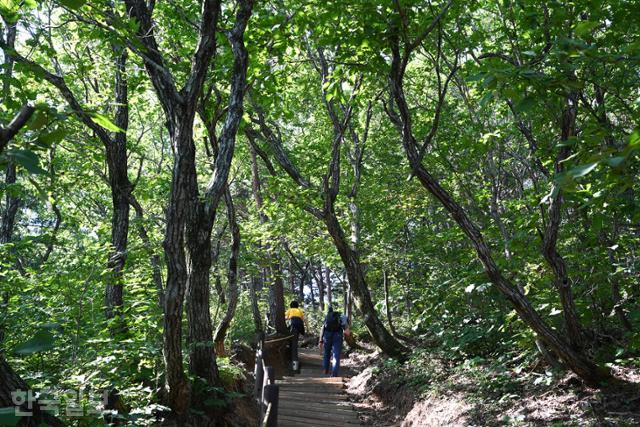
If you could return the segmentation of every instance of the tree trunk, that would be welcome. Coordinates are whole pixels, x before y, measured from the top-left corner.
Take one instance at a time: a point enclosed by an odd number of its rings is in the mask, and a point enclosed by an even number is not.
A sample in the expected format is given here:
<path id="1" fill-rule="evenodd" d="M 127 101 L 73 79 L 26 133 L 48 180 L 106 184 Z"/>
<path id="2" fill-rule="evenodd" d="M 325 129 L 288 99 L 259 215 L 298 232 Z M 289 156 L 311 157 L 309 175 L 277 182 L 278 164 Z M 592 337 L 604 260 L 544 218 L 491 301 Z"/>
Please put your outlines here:
<path id="1" fill-rule="evenodd" d="M 383 270 L 383 283 L 385 298 L 386 315 L 389 324 L 389 328 L 391 332 L 394 336 L 397 336 L 397 332 L 393 323 L 392 318 L 391 309 L 389 299 L 389 290 L 388 275 L 386 270 Z"/>
<path id="2" fill-rule="evenodd" d="M 296 276 L 294 272 L 293 260 L 290 260 L 289 265 L 289 284 L 292 295 L 296 295 Z"/>
<path id="3" fill-rule="evenodd" d="M 108 259 L 107 267 L 109 271 L 105 292 L 105 316 L 110 322 L 110 330 L 113 335 L 126 331 L 123 309 L 123 287 L 124 283 L 123 276 L 126 259 L 129 228 L 129 218 L 130 196 L 132 186 L 128 177 L 128 160 L 126 142 L 126 131 L 128 127 L 128 102 L 127 83 L 124 75 L 127 56 L 126 49 L 122 48 L 122 53 L 117 57 L 116 80 L 116 100 L 117 108 L 115 124 L 123 130 L 123 132 L 117 132 L 110 141 L 104 141 L 106 149 L 106 155 L 112 199 L 112 220 L 111 247 Z"/>
<path id="4" fill-rule="evenodd" d="M 323 314 L 325 310 L 325 290 L 322 265 L 320 263 L 317 268 L 317 274 L 318 275 L 314 274 L 317 280 L 318 291 L 319 295 L 319 304 L 320 310 Z"/>
<path id="5" fill-rule="evenodd" d="M 17 391 L 26 392 L 30 389 L 26 382 L 19 377 L 8 364 L 3 355 L 0 353 L 0 407 L 6 408 L 15 406 L 11 393 Z M 64 423 L 54 416 L 42 410 L 37 399 L 29 409 L 26 404 L 21 406 L 21 411 L 30 413 L 33 415 L 23 417 L 18 425 L 26 427 L 34 427 L 44 425 L 54 427 L 64 427 Z"/>
<path id="6" fill-rule="evenodd" d="M 5 209 L 2 216 L 2 221 L 0 224 L 0 244 L 5 244 L 10 242 L 12 238 L 17 215 L 21 202 L 19 198 L 11 194 L 11 192 L 6 192 L 5 199 Z M 16 183 L 16 165 L 12 162 L 8 162 L 5 177 L 5 187 Z"/>
<path id="7" fill-rule="evenodd" d="M 315 299 L 314 289 L 313 285 L 313 281 L 309 274 L 307 274 L 303 276 L 306 280 L 307 285 L 308 285 L 310 290 L 311 308 L 315 309 L 316 304 Z M 310 264 L 307 264 L 307 269 L 311 268 Z"/>
<path id="8" fill-rule="evenodd" d="M 258 303 L 258 299 L 257 292 L 259 284 L 260 279 L 256 276 L 252 276 L 249 291 L 250 291 L 250 295 L 252 314 L 254 324 L 255 332 L 260 333 L 264 332 L 260 313 Z"/>
<path id="9" fill-rule="evenodd" d="M 554 183 L 551 200 L 548 209 L 548 223 L 543 236 L 542 252 L 553 271 L 563 310 L 563 314 L 569 342 L 574 349 L 579 349 L 585 344 L 584 333 L 575 304 L 571 282 L 569 277 L 565 260 L 557 251 L 557 243 L 561 220 L 563 197 L 562 190 Z M 561 132 L 561 141 L 565 142 L 571 137 L 575 135 L 576 109 L 576 98 L 574 94 L 567 101 L 567 106 L 563 109 Z M 556 175 L 564 171 L 563 161 L 569 156 L 571 147 L 562 147 L 555 161 L 555 171 Z"/>
<path id="10" fill-rule="evenodd" d="M 271 275 L 272 282 L 269 288 L 271 320 L 275 329 L 278 334 L 287 335 L 288 331 L 284 314 L 285 312 L 284 293 L 283 291 L 284 287 L 281 266 L 276 254 L 273 254 L 269 256 L 271 260 L 270 277 Z"/>
<path id="11" fill-rule="evenodd" d="M 305 304 L 304 303 L 304 292 L 305 280 L 306 276 L 302 270 L 299 279 L 298 295 L 298 299 L 301 305 Z"/>
<path id="12" fill-rule="evenodd" d="M 187 310 L 189 337 L 189 369 L 191 373 L 205 380 L 211 386 L 219 385 L 219 379 L 213 340 L 213 331 L 210 308 L 210 283 L 211 257 L 211 233 L 212 229 L 211 218 L 204 219 L 204 207 L 201 203 L 200 209 L 196 209 L 198 221 L 195 222 L 195 228 L 187 225 L 188 273 L 186 292 Z"/>
<path id="13" fill-rule="evenodd" d="M 153 283 L 156 288 L 159 307 L 163 310 L 164 304 L 164 288 L 160 256 L 154 251 L 152 243 L 146 228 L 143 223 L 144 219 L 144 212 L 141 206 L 135 197 L 131 194 L 130 202 L 136 212 L 137 227 L 142 241 L 149 257 L 152 270 Z"/>
<path id="14" fill-rule="evenodd" d="M 386 355 L 393 357 L 401 357 L 408 350 L 389 333 L 380 320 L 375 310 L 358 256 L 351 248 L 347 242 L 343 231 L 333 210 L 332 209 L 325 213 L 325 223 L 345 267 L 351 291 L 358 309 L 362 314 L 364 323 L 371 334 L 374 341 Z"/>
<path id="15" fill-rule="evenodd" d="M 217 327 L 214 336 L 215 349 L 217 354 L 222 356 L 226 355 L 224 344 L 226 334 L 235 313 L 238 300 L 238 287 L 237 283 L 238 267 L 238 262 L 240 247 L 240 230 L 237 222 L 235 209 L 229 188 L 225 192 L 225 200 L 227 208 L 227 215 L 232 237 L 231 253 L 229 259 L 228 271 L 227 275 L 228 279 L 227 308 L 224 316 Z"/>
<path id="16" fill-rule="evenodd" d="M 598 366 L 582 354 L 578 352 L 546 323 L 542 319 L 522 292 L 503 276 L 494 260 L 481 232 L 469 218 L 466 212 L 424 167 L 419 154 L 415 137 L 412 130 L 411 115 L 402 86 L 405 66 L 410 52 L 401 57 L 399 43 L 399 39 L 394 36 L 392 40 L 392 61 L 390 73 L 390 88 L 392 97 L 398 109 L 398 116 L 394 112 L 390 115 L 400 132 L 405 153 L 412 171 L 422 184 L 446 209 L 470 240 L 489 278 L 496 288 L 511 303 L 521 319 L 535 331 L 564 362 L 571 369 L 590 385 L 597 385 L 612 377 L 611 372 Z"/>
<path id="17" fill-rule="evenodd" d="M 286 334 L 288 332 L 284 316 L 285 307 L 284 300 L 284 284 L 280 264 L 277 259 L 277 254 L 271 252 L 270 248 L 266 247 L 267 256 L 270 261 L 270 275 L 272 282 L 269 288 L 269 304 L 270 308 L 269 312 L 271 323 L 278 333 Z M 263 204 L 263 200 L 261 192 L 261 183 L 256 154 L 255 149 L 251 148 L 252 170 L 252 190 L 259 216 L 260 223 L 264 224 L 268 219 L 262 211 Z"/>
<path id="18" fill-rule="evenodd" d="M 175 156 L 170 197 L 167 211 L 165 237 L 163 244 L 167 269 L 167 273 L 164 300 L 164 324 L 163 332 L 164 354 L 169 406 L 179 414 L 185 413 L 190 403 L 190 386 L 184 372 L 182 349 L 182 318 L 184 298 L 187 280 L 187 263 L 184 249 L 185 245 L 184 233 L 187 213 L 187 202 L 191 197 L 191 190 L 195 176 L 179 172 L 193 163 L 194 153 L 183 149 L 182 155 Z M 171 137 L 172 146 L 193 146 L 191 139 L 191 131 L 189 123 L 181 126 L 176 126 Z"/>
<path id="19" fill-rule="evenodd" d="M 329 307 L 331 307 L 333 303 L 332 296 L 332 286 L 331 275 L 331 271 L 328 266 L 326 267 L 325 268 L 326 286 L 327 296 L 327 302 Z"/>

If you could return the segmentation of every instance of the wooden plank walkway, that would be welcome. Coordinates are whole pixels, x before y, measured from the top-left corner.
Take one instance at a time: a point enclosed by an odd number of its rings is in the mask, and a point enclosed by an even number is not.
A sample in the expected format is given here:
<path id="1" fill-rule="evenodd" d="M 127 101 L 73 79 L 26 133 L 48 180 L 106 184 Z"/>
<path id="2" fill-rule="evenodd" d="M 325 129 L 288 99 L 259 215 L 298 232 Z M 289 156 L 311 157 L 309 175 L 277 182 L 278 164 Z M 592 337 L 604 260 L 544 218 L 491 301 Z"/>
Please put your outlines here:
<path id="1" fill-rule="evenodd" d="M 325 376 L 322 369 L 322 358 L 319 349 L 300 349 L 299 354 L 301 373 L 293 377 L 286 377 L 275 382 L 280 386 L 278 410 L 278 427 L 334 427 L 358 425 L 362 424 L 356 410 L 350 403 L 344 390 L 347 377 L 341 377 L 333 378 Z M 340 369 L 343 375 L 347 371 Z"/>

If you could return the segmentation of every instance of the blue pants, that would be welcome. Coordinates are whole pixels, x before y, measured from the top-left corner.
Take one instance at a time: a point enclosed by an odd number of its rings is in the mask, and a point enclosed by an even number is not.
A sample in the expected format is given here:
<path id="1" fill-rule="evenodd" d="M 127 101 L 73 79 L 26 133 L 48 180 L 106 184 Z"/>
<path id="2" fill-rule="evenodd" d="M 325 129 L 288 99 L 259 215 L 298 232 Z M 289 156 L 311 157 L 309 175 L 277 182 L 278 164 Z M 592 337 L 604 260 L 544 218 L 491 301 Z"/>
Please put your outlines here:
<path id="1" fill-rule="evenodd" d="M 334 359 L 334 363 L 331 370 L 331 376 L 337 378 L 340 366 L 340 359 L 343 342 L 343 335 L 342 331 L 332 332 L 325 331 L 323 338 L 324 348 L 323 367 L 325 372 L 329 371 L 330 360 L 332 354 Z"/>

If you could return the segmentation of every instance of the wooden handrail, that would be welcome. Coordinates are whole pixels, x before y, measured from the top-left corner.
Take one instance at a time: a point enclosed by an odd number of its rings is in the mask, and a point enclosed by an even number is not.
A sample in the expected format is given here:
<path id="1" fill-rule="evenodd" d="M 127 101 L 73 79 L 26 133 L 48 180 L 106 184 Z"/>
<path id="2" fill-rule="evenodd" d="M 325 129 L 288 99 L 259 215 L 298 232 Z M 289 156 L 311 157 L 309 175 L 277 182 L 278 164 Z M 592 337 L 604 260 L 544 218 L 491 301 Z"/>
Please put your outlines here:
<path id="1" fill-rule="evenodd" d="M 273 367 L 266 365 L 265 358 L 265 344 L 270 343 L 287 340 L 297 340 L 297 334 L 291 334 L 291 335 L 275 339 L 266 342 L 263 334 L 258 341 L 258 347 L 256 351 L 256 358 L 254 374 L 255 374 L 255 384 L 254 393 L 260 407 L 260 425 L 263 427 L 276 427 L 277 425 L 279 394 L 279 387 L 275 382 L 275 371 Z"/>
<path id="2" fill-rule="evenodd" d="M 261 427 L 268 427 L 268 422 L 271 414 L 272 406 L 273 408 L 273 403 L 269 403 L 267 407 L 267 409 L 265 413 L 264 418 L 261 424 Z"/>
<path id="3" fill-rule="evenodd" d="M 273 367 L 266 365 L 265 358 L 264 339 L 262 338 L 259 342 L 256 354 L 255 373 L 255 389 L 254 387 L 255 398 L 259 401 L 261 416 L 260 420 L 263 427 L 277 427 L 277 414 L 279 394 L 279 387 L 275 382 L 275 371 Z"/>

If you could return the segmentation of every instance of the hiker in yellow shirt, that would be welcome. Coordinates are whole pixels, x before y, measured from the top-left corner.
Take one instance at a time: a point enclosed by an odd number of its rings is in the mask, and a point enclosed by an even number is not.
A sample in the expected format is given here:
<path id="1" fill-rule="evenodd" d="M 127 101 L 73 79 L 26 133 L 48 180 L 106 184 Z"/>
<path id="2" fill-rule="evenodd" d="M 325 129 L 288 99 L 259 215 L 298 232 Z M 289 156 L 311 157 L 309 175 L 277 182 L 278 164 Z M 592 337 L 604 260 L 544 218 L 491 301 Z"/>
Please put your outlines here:
<path id="1" fill-rule="evenodd" d="M 292 364 L 292 368 L 295 372 L 299 372 L 298 345 L 298 337 L 301 335 L 305 335 L 305 325 L 308 330 L 308 324 L 306 319 L 304 316 L 304 312 L 299 306 L 298 302 L 294 300 L 290 304 L 290 308 L 285 313 L 285 318 L 288 322 L 290 332 L 296 335 L 295 336 L 292 342 L 291 350 Z"/>
<path id="2" fill-rule="evenodd" d="M 304 315 L 304 310 L 299 307 L 299 303 L 295 300 L 290 303 L 290 307 L 285 313 L 285 320 L 288 320 L 289 329 L 292 333 L 296 332 L 301 335 L 305 335 L 305 326 L 308 330 L 309 327 L 306 319 Z"/>

